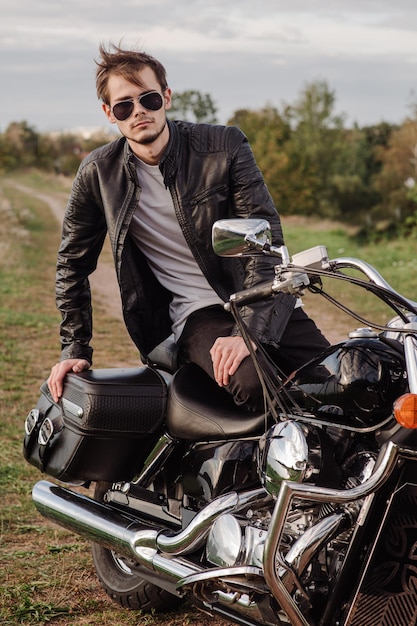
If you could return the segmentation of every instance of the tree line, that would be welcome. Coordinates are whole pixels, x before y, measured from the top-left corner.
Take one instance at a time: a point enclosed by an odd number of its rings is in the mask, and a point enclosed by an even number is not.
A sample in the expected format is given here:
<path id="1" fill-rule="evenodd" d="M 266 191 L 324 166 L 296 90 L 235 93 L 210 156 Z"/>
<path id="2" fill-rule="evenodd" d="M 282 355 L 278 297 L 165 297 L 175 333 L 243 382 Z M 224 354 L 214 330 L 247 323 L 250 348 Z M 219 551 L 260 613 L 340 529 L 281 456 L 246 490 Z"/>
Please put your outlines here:
<path id="1" fill-rule="evenodd" d="M 236 111 L 227 123 L 240 127 L 247 136 L 278 210 L 284 215 L 304 215 L 336 220 L 356 225 L 369 236 L 385 233 L 411 235 L 417 227 L 417 104 L 403 123 L 395 125 L 384 121 L 372 126 L 346 126 L 344 116 L 335 114 L 335 94 L 325 81 L 315 81 L 305 86 L 294 103 L 278 107 L 270 105 L 259 110 L 241 109 Z M 0 171 L 5 172 L 32 167 L 74 175 L 82 158 L 94 148 L 114 138 L 114 134 L 103 130 L 89 137 L 71 133 L 39 133 L 25 121 L 11 123 L 0 136 Z M 173 119 L 212 123 L 217 122 L 217 108 L 210 95 L 194 91 L 186 91 L 173 95 L 173 106 L 168 115 Z"/>

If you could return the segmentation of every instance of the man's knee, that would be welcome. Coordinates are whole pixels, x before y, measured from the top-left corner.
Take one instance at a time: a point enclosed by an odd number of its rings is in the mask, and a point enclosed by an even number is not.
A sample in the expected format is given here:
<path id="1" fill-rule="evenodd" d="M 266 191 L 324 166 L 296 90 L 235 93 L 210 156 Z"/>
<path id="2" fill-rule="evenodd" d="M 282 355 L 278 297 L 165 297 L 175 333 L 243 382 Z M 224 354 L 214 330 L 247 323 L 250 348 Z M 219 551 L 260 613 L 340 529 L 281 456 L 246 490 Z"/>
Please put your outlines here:
<path id="1" fill-rule="evenodd" d="M 235 374 L 231 378 L 229 385 L 226 388 L 233 397 L 235 403 L 239 406 L 244 406 L 252 411 L 256 411 L 261 410 L 264 404 L 262 387 L 258 376 L 252 361 L 250 357 L 246 357 L 239 367 Z"/>

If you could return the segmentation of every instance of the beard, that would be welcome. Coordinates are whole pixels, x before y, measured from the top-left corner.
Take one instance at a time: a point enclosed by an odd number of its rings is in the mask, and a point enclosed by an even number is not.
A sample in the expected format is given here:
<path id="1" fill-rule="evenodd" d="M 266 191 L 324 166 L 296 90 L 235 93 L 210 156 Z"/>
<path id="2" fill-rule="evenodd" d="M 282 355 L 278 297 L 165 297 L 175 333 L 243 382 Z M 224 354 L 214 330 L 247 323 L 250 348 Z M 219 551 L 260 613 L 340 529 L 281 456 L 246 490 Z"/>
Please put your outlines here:
<path id="1" fill-rule="evenodd" d="M 164 122 L 160 128 L 148 134 L 138 138 L 132 138 L 132 142 L 133 140 L 136 144 L 143 145 L 150 145 L 156 141 L 160 137 L 164 131 L 167 124 L 166 118 Z"/>

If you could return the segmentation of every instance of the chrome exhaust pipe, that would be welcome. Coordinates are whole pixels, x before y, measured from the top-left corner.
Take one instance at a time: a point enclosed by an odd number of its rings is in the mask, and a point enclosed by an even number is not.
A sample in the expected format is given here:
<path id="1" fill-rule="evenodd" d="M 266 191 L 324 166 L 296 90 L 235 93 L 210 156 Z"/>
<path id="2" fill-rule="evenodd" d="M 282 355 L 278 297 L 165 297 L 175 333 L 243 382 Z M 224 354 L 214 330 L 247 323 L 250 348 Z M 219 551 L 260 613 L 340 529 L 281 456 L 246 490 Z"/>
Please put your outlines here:
<path id="1" fill-rule="evenodd" d="M 271 496 L 262 488 L 240 493 L 232 492 L 219 496 L 206 505 L 191 521 L 183 531 L 173 534 L 160 533 L 157 537 L 157 548 L 162 552 L 176 555 L 189 553 L 195 551 L 203 545 L 207 535 L 214 521 L 221 515 L 242 510 L 256 504 L 256 506 L 264 505 L 267 501 L 271 500 Z"/>
<path id="2" fill-rule="evenodd" d="M 35 484 L 32 493 L 32 497 L 36 508 L 44 517 L 77 534 L 92 542 L 97 543 L 128 558 L 133 558 L 140 564 L 151 570 L 160 572 L 165 577 L 177 582 L 184 577 L 201 572 L 203 568 L 198 567 L 191 563 L 165 558 L 157 553 L 156 540 L 160 530 L 151 528 L 143 523 L 122 512 L 116 511 L 107 505 L 44 480 Z"/>
<path id="3" fill-rule="evenodd" d="M 135 546 L 139 544 L 151 550 L 155 549 L 158 530 L 150 529 L 138 521 L 121 512 L 116 511 L 105 504 L 96 501 L 88 497 L 61 487 L 43 479 L 34 485 L 32 496 L 36 508 L 41 515 L 67 529 L 80 535 L 88 540 L 99 544 L 129 558 L 137 557 Z"/>
<path id="4" fill-rule="evenodd" d="M 167 585 L 176 585 L 181 581 L 194 575 L 207 573 L 207 577 L 211 579 L 210 570 L 189 561 L 180 556 L 166 557 L 158 552 L 159 542 L 166 543 L 166 548 L 173 553 L 176 535 L 170 535 L 162 530 L 153 529 L 123 512 L 116 511 L 109 506 L 45 480 L 35 483 L 32 494 L 36 509 L 46 518 L 83 537 L 129 558 L 133 558 L 144 568 L 141 575 L 145 578 L 148 570 L 150 581 L 175 593 L 176 589 L 168 589 Z M 210 505 L 209 513 L 204 509 L 195 518 L 187 540 L 186 529 L 177 534 L 177 548 L 194 547 L 207 533 L 214 516 L 213 509 L 216 502 L 218 516 L 224 512 L 222 508 L 234 506 L 246 507 L 255 499 L 255 490 L 244 494 L 217 498 Z M 233 605 L 236 611 L 247 614 L 257 610 L 256 605 L 252 603 L 246 593 L 229 592 L 219 589 L 216 593 L 219 605 Z M 159 584 L 152 572 L 161 577 Z M 265 497 L 265 490 L 261 490 L 262 502 Z M 200 525 L 196 519 L 200 516 Z"/>
<path id="5" fill-rule="evenodd" d="M 35 484 L 32 494 L 32 498 L 39 513 L 63 527 L 128 558 L 133 558 L 140 564 L 177 582 L 194 574 L 202 572 L 206 569 L 178 557 L 201 547 L 214 520 L 223 513 L 244 508 L 270 497 L 262 488 L 239 494 L 234 492 L 218 497 L 197 514 L 185 530 L 173 534 L 162 529 L 155 528 L 107 505 L 80 494 L 43 480 Z M 177 555 L 175 559 L 165 557 L 159 551 L 172 555 Z"/>

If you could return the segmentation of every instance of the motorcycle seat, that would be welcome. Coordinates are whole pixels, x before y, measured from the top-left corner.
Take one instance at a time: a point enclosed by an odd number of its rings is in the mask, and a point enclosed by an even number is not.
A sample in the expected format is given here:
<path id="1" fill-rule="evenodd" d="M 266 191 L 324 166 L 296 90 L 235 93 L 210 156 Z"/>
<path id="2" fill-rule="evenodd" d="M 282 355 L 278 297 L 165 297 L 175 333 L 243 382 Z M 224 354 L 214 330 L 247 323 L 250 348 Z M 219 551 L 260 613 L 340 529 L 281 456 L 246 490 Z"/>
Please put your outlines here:
<path id="1" fill-rule="evenodd" d="M 168 433 L 175 438 L 190 440 L 216 440 L 249 436 L 260 434 L 265 431 L 267 417 L 263 411 L 258 413 L 250 413 L 243 407 L 236 406 L 232 398 L 225 390 L 221 388 L 197 365 L 190 363 L 181 367 L 174 375 L 169 388 L 166 424 Z"/>

